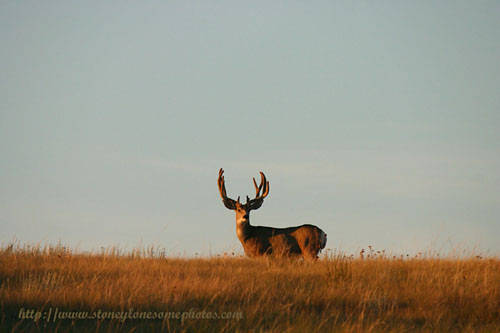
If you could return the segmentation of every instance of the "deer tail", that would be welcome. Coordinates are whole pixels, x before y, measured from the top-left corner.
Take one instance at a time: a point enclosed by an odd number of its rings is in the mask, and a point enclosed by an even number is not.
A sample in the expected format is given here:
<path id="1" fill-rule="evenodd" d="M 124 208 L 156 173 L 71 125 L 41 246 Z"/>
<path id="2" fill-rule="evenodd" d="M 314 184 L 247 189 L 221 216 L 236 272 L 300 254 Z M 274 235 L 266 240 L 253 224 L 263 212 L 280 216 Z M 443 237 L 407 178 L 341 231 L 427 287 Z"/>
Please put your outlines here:
<path id="1" fill-rule="evenodd" d="M 327 240 L 327 234 L 325 232 L 318 228 L 319 232 L 319 249 L 320 251 L 325 248 Z"/>

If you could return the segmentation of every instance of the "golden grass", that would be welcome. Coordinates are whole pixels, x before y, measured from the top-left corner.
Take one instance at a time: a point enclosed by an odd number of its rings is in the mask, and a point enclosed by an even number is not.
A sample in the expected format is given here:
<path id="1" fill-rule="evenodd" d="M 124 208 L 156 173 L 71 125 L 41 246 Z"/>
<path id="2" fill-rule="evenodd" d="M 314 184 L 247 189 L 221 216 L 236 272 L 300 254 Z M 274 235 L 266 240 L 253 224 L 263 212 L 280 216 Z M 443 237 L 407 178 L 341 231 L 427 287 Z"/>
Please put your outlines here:
<path id="1" fill-rule="evenodd" d="M 315 262 L 271 258 L 253 259 L 226 257 L 192 259 L 170 258 L 153 249 L 124 253 L 112 249 L 99 254 L 74 253 L 63 247 L 20 247 L 8 246 L 0 250 L 0 325 L 3 331 L 41 331 L 58 329 L 62 331 L 168 331 L 193 332 L 197 331 L 284 332 L 332 332 L 475 331 L 491 332 L 500 330 L 500 260 L 496 258 L 457 258 L 440 259 L 436 257 L 396 258 L 373 254 L 365 259 L 333 255 Z M 184 319 L 94 319 L 20 320 L 19 315 L 29 316 L 30 309 L 54 315 L 56 307 L 58 312 L 81 311 L 125 311 L 185 313 Z M 195 319 L 203 314 L 234 316 L 230 319 Z"/>

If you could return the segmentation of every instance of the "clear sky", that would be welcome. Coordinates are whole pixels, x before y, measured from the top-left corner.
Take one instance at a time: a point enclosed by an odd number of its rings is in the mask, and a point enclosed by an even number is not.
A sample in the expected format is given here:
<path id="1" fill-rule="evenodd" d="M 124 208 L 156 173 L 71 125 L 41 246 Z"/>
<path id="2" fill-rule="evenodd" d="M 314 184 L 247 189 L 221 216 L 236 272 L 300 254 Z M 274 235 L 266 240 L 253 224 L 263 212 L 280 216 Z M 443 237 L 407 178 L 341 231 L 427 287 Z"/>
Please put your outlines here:
<path id="1" fill-rule="evenodd" d="M 250 179 L 262 169 L 270 181 L 270 193 L 261 208 L 250 216 L 252 224 L 282 227 L 312 222 L 328 233 L 328 247 L 353 251 L 369 245 L 395 252 L 473 248 L 492 254 L 500 254 L 500 1 L 9 1 L 1 1 L 0 14 L 0 242 L 67 244 L 82 250 L 113 246 L 131 248 L 141 245 L 155 245 L 177 254 L 242 252 L 235 231 L 234 213 L 223 207 L 216 184 L 219 167 L 225 168 L 227 192 L 233 197 L 255 193 Z"/>

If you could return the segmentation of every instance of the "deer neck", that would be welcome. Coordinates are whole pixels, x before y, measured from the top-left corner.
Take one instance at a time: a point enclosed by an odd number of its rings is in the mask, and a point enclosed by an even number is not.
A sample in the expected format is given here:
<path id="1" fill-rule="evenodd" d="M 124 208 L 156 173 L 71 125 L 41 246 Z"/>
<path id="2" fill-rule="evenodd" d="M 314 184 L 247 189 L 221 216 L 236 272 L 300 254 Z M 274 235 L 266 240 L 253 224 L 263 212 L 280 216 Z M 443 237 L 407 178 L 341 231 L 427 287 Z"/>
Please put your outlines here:
<path id="1" fill-rule="evenodd" d="M 236 223 L 236 232 L 239 239 L 242 243 L 246 240 L 251 233 L 251 229 L 254 227 L 250 225 L 250 223 L 249 219 L 242 219 L 238 220 L 237 218 Z"/>

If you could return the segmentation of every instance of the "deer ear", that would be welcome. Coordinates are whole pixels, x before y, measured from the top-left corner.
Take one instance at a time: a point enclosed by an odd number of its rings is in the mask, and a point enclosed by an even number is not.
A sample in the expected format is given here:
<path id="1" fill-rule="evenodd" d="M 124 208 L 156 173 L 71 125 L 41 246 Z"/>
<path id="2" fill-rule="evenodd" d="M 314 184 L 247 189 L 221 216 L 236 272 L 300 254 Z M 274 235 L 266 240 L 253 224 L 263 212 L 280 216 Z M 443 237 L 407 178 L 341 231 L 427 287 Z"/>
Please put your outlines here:
<path id="1" fill-rule="evenodd" d="M 236 208 L 235 203 L 234 201 L 226 200 L 222 200 L 225 207 L 231 210 L 235 210 Z"/>

